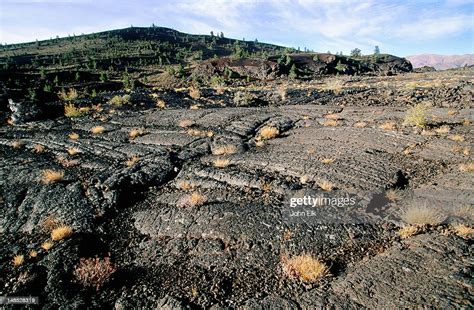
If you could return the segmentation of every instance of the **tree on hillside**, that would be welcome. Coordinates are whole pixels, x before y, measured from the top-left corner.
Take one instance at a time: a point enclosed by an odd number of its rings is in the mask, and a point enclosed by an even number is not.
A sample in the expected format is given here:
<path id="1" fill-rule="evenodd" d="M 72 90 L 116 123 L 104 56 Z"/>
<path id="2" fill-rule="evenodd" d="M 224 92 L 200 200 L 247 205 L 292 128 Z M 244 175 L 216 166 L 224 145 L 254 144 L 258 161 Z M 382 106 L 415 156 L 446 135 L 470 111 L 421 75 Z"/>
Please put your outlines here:
<path id="1" fill-rule="evenodd" d="M 360 57 L 361 55 L 361 50 L 358 48 L 354 48 L 356 49 L 351 50 L 350 55 L 352 57 Z"/>
<path id="2" fill-rule="evenodd" d="M 220 32 L 220 38 L 224 38 L 224 36 L 223 32 Z"/>
<path id="3" fill-rule="evenodd" d="M 380 51 L 379 46 L 375 46 L 374 53 L 376 55 L 380 55 Z"/>

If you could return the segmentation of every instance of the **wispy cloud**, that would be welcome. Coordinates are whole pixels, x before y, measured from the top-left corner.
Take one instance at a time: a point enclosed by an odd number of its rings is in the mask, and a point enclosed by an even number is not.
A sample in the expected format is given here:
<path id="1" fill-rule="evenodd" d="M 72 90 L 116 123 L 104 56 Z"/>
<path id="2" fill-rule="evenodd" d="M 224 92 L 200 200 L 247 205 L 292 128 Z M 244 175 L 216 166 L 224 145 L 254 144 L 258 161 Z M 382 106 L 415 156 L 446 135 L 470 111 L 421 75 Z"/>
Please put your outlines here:
<path id="1" fill-rule="evenodd" d="M 78 0 L 1 0 L 0 15 L 1 20 L 0 40 L 9 42 L 31 40 L 35 37 L 45 38 L 84 28 L 83 32 L 104 30 L 132 25 L 149 25 L 153 23 L 192 33 L 224 32 L 227 36 L 252 39 L 256 37 L 261 40 L 293 46 L 304 46 L 317 50 L 347 51 L 358 46 L 365 52 L 372 52 L 374 45 L 379 45 L 383 48 L 393 48 L 403 53 L 415 48 L 426 47 L 442 47 L 453 37 L 460 36 L 464 38 L 457 44 L 467 52 L 472 52 L 473 28 L 473 0 L 271 0 L 178 0 L 174 1 Z M 50 35 L 45 37 L 48 29 L 52 29 Z M 33 30 L 28 34 L 28 28 Z"/>

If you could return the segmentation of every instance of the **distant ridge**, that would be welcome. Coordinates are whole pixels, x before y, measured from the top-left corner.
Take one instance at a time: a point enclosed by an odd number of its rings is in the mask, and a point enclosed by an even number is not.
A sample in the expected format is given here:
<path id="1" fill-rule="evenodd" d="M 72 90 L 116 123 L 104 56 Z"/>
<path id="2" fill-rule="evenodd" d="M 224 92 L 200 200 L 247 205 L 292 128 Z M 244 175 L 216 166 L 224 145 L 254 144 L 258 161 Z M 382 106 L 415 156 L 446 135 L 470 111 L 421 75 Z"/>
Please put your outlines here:
<path id="1" fill-rule="evenodd" d="M 419 55 L 415 55 L 404 57 L 411 62 L 414 68 L 417 68 L 425 66 L 429 66 L 433 67 L 438 70 L 442 70 L 454 68 L 462 67 L 466 65 L 474 65 L 474 54 L 456 55 L 448 55 L 426 54 L 421 54 Z"/>

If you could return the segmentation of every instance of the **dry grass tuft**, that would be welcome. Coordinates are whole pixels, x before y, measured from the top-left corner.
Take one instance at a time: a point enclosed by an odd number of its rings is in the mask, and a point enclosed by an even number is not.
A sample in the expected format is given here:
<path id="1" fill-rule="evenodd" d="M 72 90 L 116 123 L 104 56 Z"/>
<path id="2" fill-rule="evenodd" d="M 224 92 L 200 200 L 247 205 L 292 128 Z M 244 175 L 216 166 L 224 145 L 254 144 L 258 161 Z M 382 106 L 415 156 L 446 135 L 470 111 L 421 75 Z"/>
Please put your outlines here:
<path id="1" fill-rule="evenodd" d="M 13 149 L 19 149 L 23 146 L 23 142 L 19 140 L 15 140 L 17 141 L 13 141 L 11 145 Z"/>
<path id="2" fill-rule="evenodd" d="M 406 223 L 414 225 L 423 225 L 427 224 L 432 225 L 436 225 L 442 222 L 442 218 L 440 214 L 435 210 L 426 206 L 412 206 L 405 209 L 402 214 L 401 217 Z"/>
<path id="3" fill-rule="evenodd" d="M 309 182 L 310 177 L 308 175 L 304 175 L 300 177 L 300 183 L 303 184 L 307 184 L 308 180 Z"/>
<path id="4" fill-rule="evenodd" d="M 395 122 L 391 121 L 387 121 L 389 122 L 386 122 L 379 126 L 380 129 L 387 130 L 396 130 L 397 127 Z"/>
<path id="5" fill-rule="evenodd" d="M 321 163 L 326 164 L 331 164 L 335 162 L 335 159 L 331 158 L 323 158 L 319 161 L 321 161 Z"/>
<path id="6" fill-rule="evenodd" d="M 329 274 L 328 267 L 323 263 L 309 254 L 303 254 L 290 258 L 282 257 L 281 262 L 283 269 L 283 271 L 289 278 L 298 279 L 304 282 L 311 283 Z"/>
<path id="7" fill-rule="evenodd" d="M 62 225 L 62 226 L 56 228 L 52 230 L 51 235 L 51 239 L 54 241 L 58 241 L 67 238 L 72 235 L 73 231 L 72 227 L 66 225 Z"/>
<path id="8" fill-rule="evenodd" d="M 388 190 L 385 194 L 386 198 L 391 201 L 395 201 L 399 199 L 399 195 L 400 195 L 399 191 L 394 189 L 390 189 L 392 190 Z"/>
<path id="9" fill-rule="evenodd" d="M 131 167 L 135 165 L 140 159 L 141 158 L 137 155 L 134 155 L 126 161 L 126 165 L 129 167 Z"/>
<path id="10" fill-rule="evenodd" d="M 264 126 L 264 127 L 260 129 L 258 136 L 255 138 L 258 140 L 266 140 L 271 139 L 276 137 L 280 134 L 279 129 L 273 126 Z"/>
<path id="11" fill-rule="evenodd" d="M 340 122 L 337 121 L 333 119 L 329 119 L 322 123 L 323 126 L 328 127 L 336 127 L 340 125 Z"/>
<path id="12" fill-rule="evenodd" d="M 457 235 L 462 237 L 465 238 L 469 238 L 473 236 L 474 234 L 474 228 L 466 225 L 464 224 L 459 223 L 452 226 L 453 229 Z"/>
<path id="13" fill-rule="evenodd" d="M 454 116 L 460 113 L 456 110 L 448 110 L 447 114 L 450 116 Z"/>
<path id="14" fill-rule="evenodd" d="M 367 123 L 362 121 L 360 122 L 356 122 L 354 125 L 354 127 L 359 128 L 365 128 L 367 125 Z"/>
<path id="15" fill-rule="evenodd" d="M 322 190 L 326 191 L 330 191 L 334 189 L 335 187 L 335 185 L 328 181 L 325 180 L 317 182 L 317 184 Z"/>
<path id="16" fill-rule="evenodd" d="M 32 250 L 29 252 L 29 256 L 32 258 L 33 258 L 37 257 L 38 253 L 36 250 Z"/>
<path id="17" fill-rule="evenodd" d="M 40 153 L 44 152 L 44 148 L 45 149 L 43 145 L 39 144 L 35 144 L 33 147 L 33 151 L 36 153 Z"/>
<path id="18" fill-rule="evenodd" d="M 465 140 L 463 136 L 461 135 L 451 135 L 447 137 L 449 138 L 447 139 L 453 140 L 451 141 L 461 142 Z"/>
<path id="19" fill-rule="evenodd" d="M 217 159 L 213 161 L 213 166 L 217 168 L 224 168 L 229 166 L 230 164 L 230 160 L 226 159 Z"/>
<path id="20" fill-rule="evenodd" d="M 286 100 L 288 95 L 288 86 L 286 84 L 282 84 L 277 87 L 277 92 L 280 97 L 281 100 Z"/>
<path id="21" fill-rule="evenodd" d="M 67 151 L 70 156 L 73 156 L 77 154 L 78 152 L 79 154 L 79 150 L 77 148 L 73 147 L 72 148 L 68 148 Z"/>
<path id="22" fill-rule="evenodd" d="M 435 128 L 435 132 L 439 134 L 445 134 L 449 133 L 451 129 L 450 126 L 446 125 L 444 125 L 440 127 L 436 129 Z"/>
<path id="23" fill-rule="evenodd" d="M 69 136 L 69 139 L 74 140 L 75 140 L 79 139 L 79 135 L 78 134 L 73 132 L 73 134 L 72 132 Z"/>
<path id="24" fill-rule="evenodd" d="M 116 270 L 116 266 L 111 262 L 109 257 L 103 259 L 95 258 L 81 258 L 79 263 L 76 267 L 73 273 L 78 282 L 87 287 L 92 287 L 98 290 L 103 286 Z"/>
<path id="25" fill-rule="evenodd" d="M 200 137 L 212 137 L 214 133 L 212 131 L 208 131 L 195 129 L 188 129 L 187 133 L 189 136 Z"/>
<path id="26" fill-rule="evenodd" d="M 13 257 L 12 262 L 13 266 L 17 267 L 23 264 L 24 262 L 24 255 L 17 255 Z"/>
<path id="27" fill-rule="evenodd" d="M 106 129 L 102 126 L 95 126 L 90 129 L 90 130 L 92 133 L 93 134 L 100 134 L 104 132 L 105 130 Z"/>
<path id="28" fill-rule="evenodd" d="M 191 105 L 190 108 L 192 110 L 197 110 L 201 108 L 201 105 L 199 104 L 193 104 L 195 105 Z"/>
<path id="29" fill-rule="evenodd" d="M 415 235 L 419 233 L 420 229 L 420 227 L 411 225 L 403 227 L 399 230 L 399 234 L 402 239 L 405 239 Z"/>
<path id="30" fill-rule="evenodd" d="M 41 246 L 41 248 L 47 251 L 51 249 L 53 246 L 53 242 L 48 240 L 44 242 L 43 242 Z"/>
<path id="31" fill-rule="evenodd" d="M 186 128 L 191 126 L 194 125 L 194 121 L 187 119 L 183 119 L 185 120 L 180 120 L 178 124 L 178 126 L 182 128 Z"/>
<path id="32" fill-rule="evenodd" d="M 196 186 L 196 185 L 189 181 L 185 180 L 182 180 L 177 183 L 177 185 L 178 187 L 183 190 L 190 190 L 195 188 Z"/>
<path id="33" fill-rule="evenodd" d="M 235 145 L 229 144 L 225 144 L 227 145 L 224 145 L 214 148 L 212 152 L 214 156 L 215 155 L 218 156 L 225 155 L 229 155 L 234 154 L 237 152 L 237 148 Z"/>
<path id="34" fill-rule="evenodd" d="M 206 197 L 201 194 L 197 192 L 193 192 L 192 194 L 184 196 L 178 203 L 178 206 L 183 207 L 196 207 L 204 205 L 207 201 L 207 197 Z"/>
<path id="35" fill-rule="evenodd" d="M 66 117 L 73 118 L 82 116 L 83 112 L 79 109 L 75 107 L 71 102 L 70 104 L 66 104 L 64 107 L 64 114 Z"/>
<path id="36" fill-rule="evenodd" d="M 465 147 L 463 150 L 463 155 L 468 156 L 471 154 L 470 148 L 469 147 Z"/>
<path id="37" fill-rule="evenodd" d="M 266 144 L 265 143 L 263 140 L 259 140 L 255 142 L 255 145 L 258 147 L 262 147 Z"/>
<path id="38" fill-rule="evenodd" d="M 201 92 L 199 88 L 194 87 L 189 90 L 189 96 L 193 99 L 197 100 L 201 98 Z"/>
<path id="39" fill-rule="evenodd" d="M 58 171 L 50 169 L 47 169 L 42 171 L 42 182 L 45 184 L 55 183 L 61 181 L 64 177 L 64 172 L 62 171 Z"/>
<path id="40" fill-rule="evenodd" d="M 165 109 L 166 107 L 166 103 L 165 101 L 161 99 L 157 99 L 156 102 L 156 107 L 160 108 L 161 109 Z"/>
<path id="41" fill-rule="evenodd" d="M 134 139 L 145 134 L 146 132 L 146 130 L 142 127 L 143 128 L 138 128 L 132 129 L 129 133 L 129 135 L 130 139 Z"/>
<path id="42" fill-rule="evenodd" d="M 468 163 L 464 163 L 459 165 L 459 170 L 462 172 L 474 172 L 474 162 L 470 162 Z"/>
<path id="43" fill-rule="evenodd" d="M 119 106 L 124 104 L 129 103 L 131 98 L 130 95 L 126 94 L 122 96 L 117 95 L 111 98 L 108 102 L 108 103 Z"/>

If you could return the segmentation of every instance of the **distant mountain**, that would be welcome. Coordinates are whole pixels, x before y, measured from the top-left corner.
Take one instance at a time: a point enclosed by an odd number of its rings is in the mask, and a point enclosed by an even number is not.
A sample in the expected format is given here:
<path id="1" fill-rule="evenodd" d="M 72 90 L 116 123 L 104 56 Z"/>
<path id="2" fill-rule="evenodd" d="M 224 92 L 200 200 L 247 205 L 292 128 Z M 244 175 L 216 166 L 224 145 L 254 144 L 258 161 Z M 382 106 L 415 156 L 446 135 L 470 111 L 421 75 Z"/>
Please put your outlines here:
<path id="1" fill-rule="evenodd" d="M 425 66 L 430 66 L 435 68 L 439 70 L 462 67 L 466 65 L 474 65 L 474 54 L 456 55 L 447 55 L 425 54 L 421 54 L 419 55 L 415 55 L 404 57 L 411 62 L 414 68 L 417 68 Z"/>

